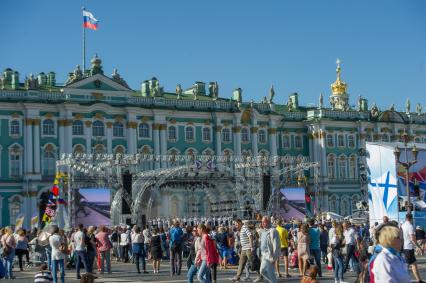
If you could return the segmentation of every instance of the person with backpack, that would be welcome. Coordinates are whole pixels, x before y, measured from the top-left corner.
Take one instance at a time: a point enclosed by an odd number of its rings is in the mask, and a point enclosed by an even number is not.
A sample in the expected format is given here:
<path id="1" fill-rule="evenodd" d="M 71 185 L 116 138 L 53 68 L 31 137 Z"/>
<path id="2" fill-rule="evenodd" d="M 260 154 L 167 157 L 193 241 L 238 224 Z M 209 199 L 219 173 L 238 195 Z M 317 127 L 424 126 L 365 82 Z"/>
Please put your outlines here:
<path id="1" fill-rule="evenodd" d="M 12 272 L 13 264 L 13 260 L 15 256 L 16 242 L 13 233 L 12 229 L 10 227 L 6 227 L 4 231 L 4 234 L 1 239 L 1 244 L 3 248 L 2 255 L 2 257 L 5 269 L 5 278 L 8 279 L 15 279 L 15 276 L 13 276 L 13 270 Z"/>
<path id="2" fill-rule="evenodd" d="M 403 245 L 404 239 L 402 231 L 398 228 L 397 223 L 393 224 L 391 223 L 382 225 L 377 229 L 376 238 L 380 245 L 381 249 L 377 251 L 370 262 L 370 282 L 385 283 L 397 282 L 400 283 L 410 283 L 410 277 L 406 262 L 399 252 Z"/>
<path id="3" fill-rule="evenodd" d="M 170 240 L 169 240 L 171 260 L 171 276 L 178 275 L 180 275 L 181 271 L 182 263 L 182 245 L 183 231 L 180 227 L 180 224 L 178 220 L 174 220 L 173 225 L 170 230 Z"/>
<path id="4" fill-rule="evenodd" d="M 275 272 L 274 264 L 280 256 L 281 250 L 281 244 L 280 237 L 278 231 L 271 226 L 270 218 L 267 216 L 263 216 L 262 221 L 262 228 L 265 229 L 261 232 L 260 239 L 260 244 L 261 258 L 260 273 L 265 281 L 272 283 L 277 283 L 277 278 Z"/>

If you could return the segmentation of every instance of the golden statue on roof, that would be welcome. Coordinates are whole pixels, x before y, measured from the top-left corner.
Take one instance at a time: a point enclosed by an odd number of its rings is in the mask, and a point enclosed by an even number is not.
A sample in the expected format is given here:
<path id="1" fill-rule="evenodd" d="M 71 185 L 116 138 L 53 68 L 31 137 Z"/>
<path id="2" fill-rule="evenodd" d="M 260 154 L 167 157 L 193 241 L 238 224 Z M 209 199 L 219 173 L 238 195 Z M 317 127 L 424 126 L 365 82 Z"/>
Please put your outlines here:
<path id="1" fill-rule="evenodd" d="M 341 72 L 340 61 L 338 58 L 336 62 L 337 66 L 336 70 L 337 76 L 337 78 L 335 82 L 331 84 L 331 88 L 333 96 L 334 95 L 338 95 L 345 94 L 347 90 L 347 84 L 343 81 L 341 79 Z"/>

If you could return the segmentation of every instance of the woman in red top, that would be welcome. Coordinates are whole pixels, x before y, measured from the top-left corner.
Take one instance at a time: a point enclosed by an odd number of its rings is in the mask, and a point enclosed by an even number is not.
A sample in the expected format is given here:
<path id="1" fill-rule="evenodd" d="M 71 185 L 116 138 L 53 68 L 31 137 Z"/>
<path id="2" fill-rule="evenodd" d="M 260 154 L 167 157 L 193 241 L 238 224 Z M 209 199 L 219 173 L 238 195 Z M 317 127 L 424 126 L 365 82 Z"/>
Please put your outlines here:
<path id="1" fill-rule="evenodd" d="M 216 242 L 209 234 L 210 230 L 211 229 L 207 228 L 207 233 L 203 235 L 204 240 L 206 249 L 207 261 L 207 266 L 210 268 L 212 276 L 212 283 L 216 283 L 217 281 L 217 267 L 220 262 L 219 254 L 217 248 Z"/>
<path id="2" fill-rule="evenodd" d="M 101 261 L 101 274 L 104 273 L 104 264 L 106 260 L 106 268 L 108 273 L 111 273 L 111 268 L 110 251 L 112 247 L 112 245 L 109 238 L 109 234 L 107 228 L 104 226 L 100 226 L 100 232 L 95 236 Z"/>

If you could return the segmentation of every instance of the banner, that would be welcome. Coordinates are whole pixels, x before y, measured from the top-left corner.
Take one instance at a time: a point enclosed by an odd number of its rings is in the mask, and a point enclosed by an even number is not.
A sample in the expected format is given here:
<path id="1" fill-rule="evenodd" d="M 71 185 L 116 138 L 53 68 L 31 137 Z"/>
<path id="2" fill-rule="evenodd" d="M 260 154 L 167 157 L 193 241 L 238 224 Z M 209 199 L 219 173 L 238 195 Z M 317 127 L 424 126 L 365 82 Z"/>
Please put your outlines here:
<path id="1" fill-rule="evenodd" d="M 31 219 L 30 223 L 31 227 L 31 229 L 36 228 L 38 228 L 39 217 L 38 214 L 34 214 Z"/>
<path id="2" fill-rule="evenodd" d="M 17 218 L 15 222 L 15 232 L 19 231 L 21 228 L 22 230 L 22 228 L 24 221 L 24 216 L 21 216 Z"/>
<path id="3" fill-rule="evenodd" d="M 307 216 L 306 201 L 307 200 L 305 192 L 305 188 L 301 187 L 289 187 L 283 188 L 273 194 L 279 193 L 273 197 L 273 203 L 274 211 L 278 217 L 282 218 L 287 221 L 296 220 L 303 220 Z"/>
<path id="4" fill-rule="evenodd" d="M 394 220 L 398 221 L 398 199 L 397 184 L 395 160 L 394 153 L 394 149 L 391 147 L 378 144 L 366 143 L 367 155 L 367 163 L 369 170 L 368 198 L 370 221 L 371 226 L 376 222 L 381 223 L 384 216 L 388 216 L 390 220 Z"/>
<path id="5" fill-rule="evenodd" d="M 111 207 L 111 194 L 110 189 L 106 188 L 81 188 L 75 191 L 74 199 L 75 199 L 74 205 L 75 209 L 74 215 L 76 224 L 80 223 L 87 227 L 91 225 L 100 227 L 100 225 L 111 226 L 111 217 L 110 213 Z"/>

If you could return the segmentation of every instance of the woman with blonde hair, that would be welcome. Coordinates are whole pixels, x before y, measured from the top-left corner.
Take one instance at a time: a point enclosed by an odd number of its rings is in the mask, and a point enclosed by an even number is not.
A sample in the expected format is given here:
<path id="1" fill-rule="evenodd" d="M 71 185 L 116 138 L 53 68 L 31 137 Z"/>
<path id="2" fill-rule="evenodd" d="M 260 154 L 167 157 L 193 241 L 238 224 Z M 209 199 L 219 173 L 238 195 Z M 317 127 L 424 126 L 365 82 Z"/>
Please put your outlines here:
<path id="1" fill-rule="evenodd" d="M 397 223 L 394 224 L 390 223 L 379 227 L 376 232 L 378 243 L 381 245 L 382 249 L 377 255 L 372 264 L 373 266 L 371 270 L 372 272 L 371 276 L 374 276 L 374 282 L 384 283 L 391 282 L 410 283 L 410 277 L 407 265 L 400 253 L 403 243 L 403 234 L 400 228 L 397 227 Z"/>
<path id="2" fill-rule="evenodd" d="M 300 275 L 303 279 L 304 274 L 305 275 L 307 263 L 309 258 L 309 251 L 310 239 L 308 231 L 308 227 L 306 224 L 302 224 L 299 229 L 297 236 L 298 242 L 297 240 L 298 261 Z"/>
<path id="3" fill-rule="evenodd" d="M 12 229 L 10 227 L 6 227 L 4 231 L 4 234 L 1 238 L 1 244 L 3 248 L 2 256 L 3 258 L 6 271 L 5 278 L 8 279 L 15 279 L 15 278 L 12 271 L 13 265 L 13 260 L 15 256 L 16 243 L 15 238 L 14 238 Z"/>
<path id="4" fill-rule="evenodd" d="M 343 272 L 344 268 L 342 252 L 341 250 L 344 244 L 343 228 L 341 224 L 336 224 L 334 235 L 330 242 L 332 249 L 332 256 L 334 264 L 334 274 L 335 282 L 338 283 L 345 283 L 343 280 Z"/>

